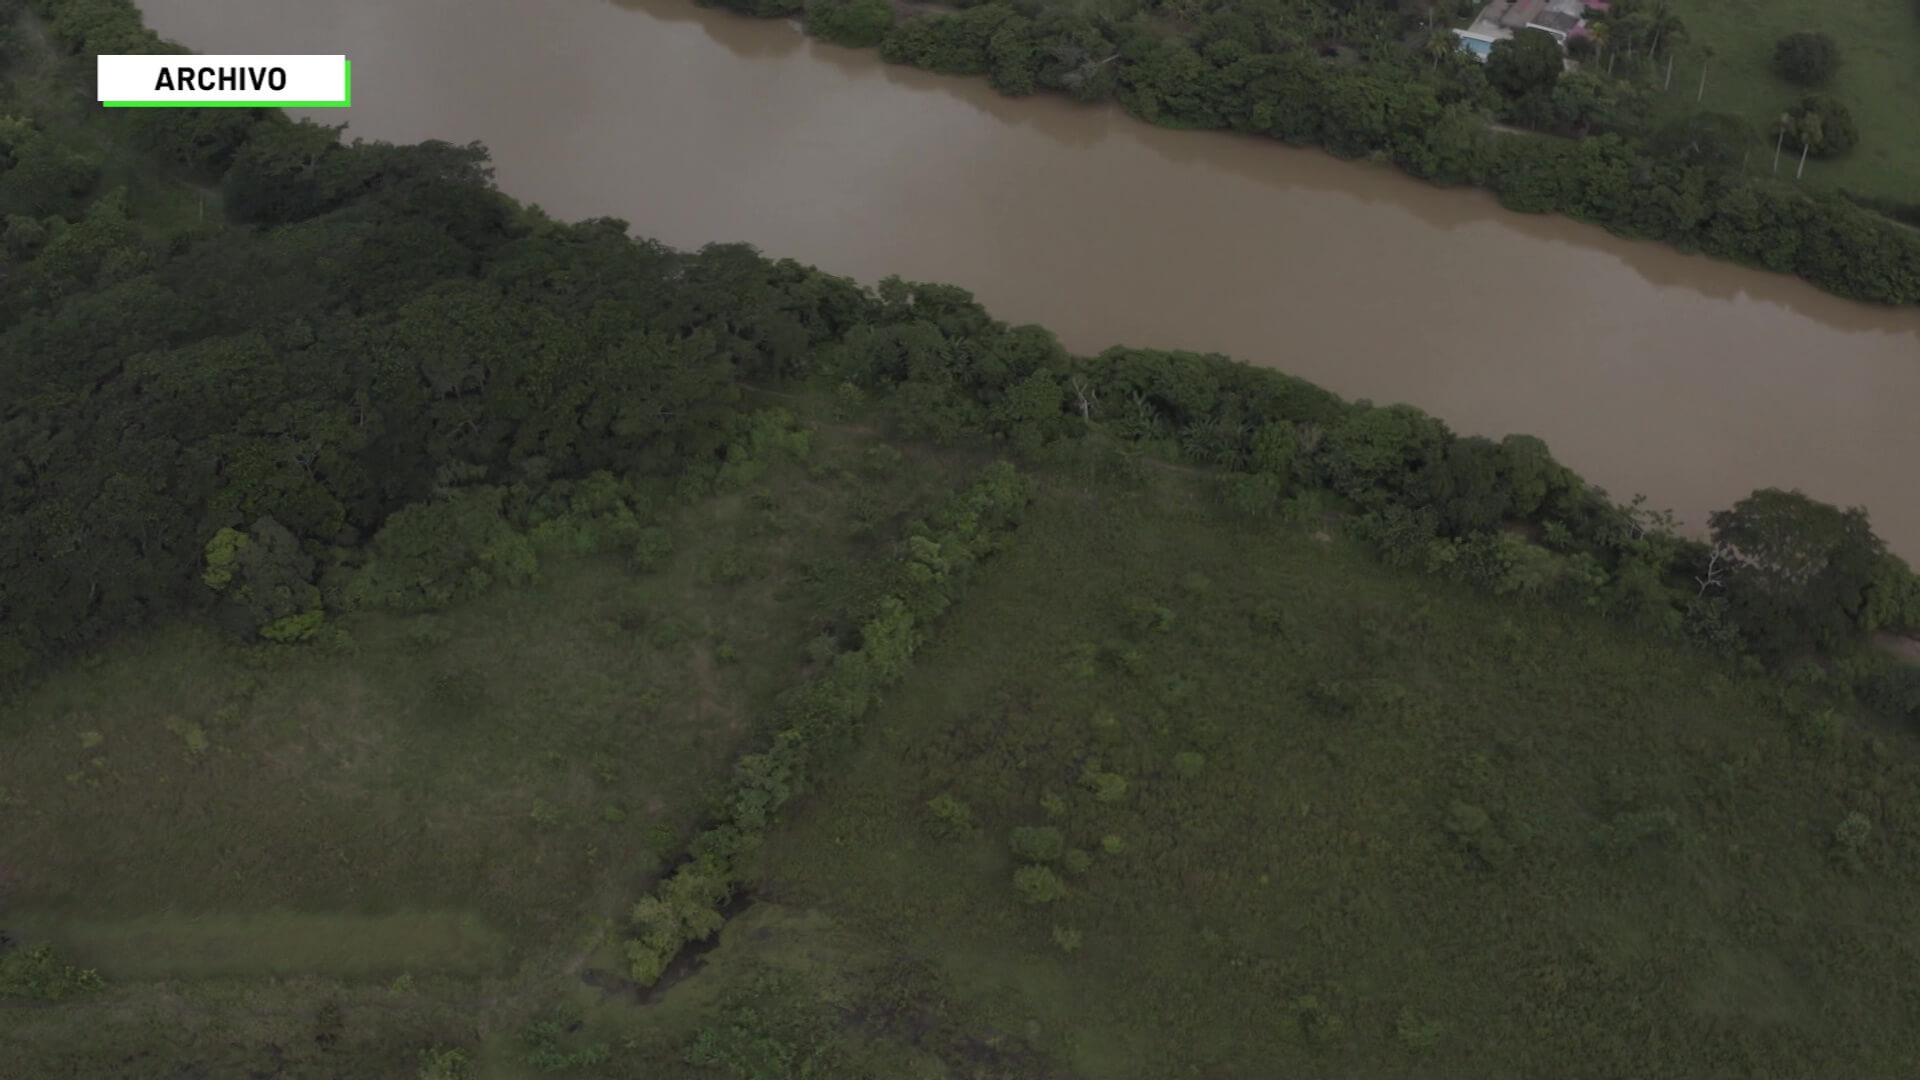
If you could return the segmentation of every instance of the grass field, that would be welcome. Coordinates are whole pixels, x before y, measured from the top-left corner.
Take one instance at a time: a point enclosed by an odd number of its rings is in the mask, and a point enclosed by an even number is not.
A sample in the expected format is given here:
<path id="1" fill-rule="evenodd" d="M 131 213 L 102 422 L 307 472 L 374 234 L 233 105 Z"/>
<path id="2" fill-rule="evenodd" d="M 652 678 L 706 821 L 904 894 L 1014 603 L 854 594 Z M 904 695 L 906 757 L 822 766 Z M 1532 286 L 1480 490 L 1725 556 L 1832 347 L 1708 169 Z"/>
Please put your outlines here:
<path id="1" fill-rule="evenodd" d="M 495 593 L 430 623 L 362 616 L 353 653 L 235 651 L 190 633 L 129 645 L 90 669 L 67 672 L 3 716 L 7 926 L 113 978 L 99 996 L 3 1014 L 0 1053 L 45 1078 L 414 1076 L 422 1047 L 459 1046 L 478 1060 L 477 1080 L 559 1075 L 616 1080 L 1163 1080 L 1170 1077 L 1897 1076 L 1920 1068 L 1916 877 L 1920 760 L 1911 739 L 1805 709 L 1791 692 L 1574 611 L 1530 607 L 1391 572 L 1329 530 L 1226 518 L 1193 473 L 1150 467 L 1131 482 L 1045 469 L 1032 517 L 980 576 L 846 758 L 768 841 L 762 874 L 715 943 L 642 992 L 595 930 L 677 846 L 765 697 L 805 673 L 817 612 L 854 593 L 902 517 L 960 480 L 965 455 L 878 450 L 854 432 L 819 430 L 814 460 L 680 513 L 678 556 L 652 576 L 593 561 L 566 564 L 533 588 Z M 968 807 L 970 826 L 939 832 L 928 803 L 945 794 Z"/>
<path id="2" fill-rule="evenodd" d="M 351 642 L 331 648 L 236 647 L 194 626 L 120 646 L 101 661 L 65 671 L 0 713 L 0 925 L 18 940 L 51 942 L 66 961 L 99 969 L 114 987 L 100 1000 L 5 1015 L 7 1042 L 46 1077 L 88 1074 L 138 1050 L 232 1042 L 236 1070 L 330 1007 L 338 1047 L 365 1044 L 364 1076 L 388 1075 L 435 1031 L 460 1044 L 514 1030 L 532 1010 L 573 990 L 595 937 L 680 850 L 733 756 L 756 734 L 755 715 L 817 662 L 808 648 L 867 579 L 903 519 L 938 498 L 963 465 L 927 455 L 878 450 L 867 435 L 821 430 L 810 462 L 779 466 L 748 488 L 701 501 L 670 520 L 676 553 L 653 573 L 637 574 L 616 558 L 556 562 L 530 587 L 500 591 L 438 616 L 353 615 L 342 621 Z M 85 1054 L 62 1035 L 89 1026 L 99 1025 Z M 253 1025 L 233 1000 L 272 1000 Z"/>
<path id="3" fill-rule="evenodd" d="M 1920 179 L 1920 43 L 1920 10 L 1909 0 L 1866 0 L 1849 6 L 1817 5 L 1804 0 L 1678 0 L 1673 7 L 1687 25 L 1692 40 L 1712 47 L 1702 108 L 1737 113 L 1750 119 L 1763 134 L 1771 132 L 1773 119 L 1805 93 L 1772 74 L 1774 44 L 1783 36 L 1798 31 L 1822 31 L 1836 38 L 1845 61 L 1830 91 L 1850 109 L 1860 130 L 1860 143 L 1849 155 L 1828 161 L 1808 160 L 1805 181 L 1886 198 L 1912 200 Z M 1682 49 L 1666 104 L 1691 107 L 1700 84 L 1700 59 L 1696 51 Z M 1754 157 L 1753 170 L 1765 173 L 1772 163 L 1770 155 Z M 1793 163 L 1782 153 L 1781 175 L 1790 178 Z"/>
<path id="4" fill-rule="evenodd" d="M 1388 573 L 1340 540 L 1225 522 L 1179 483 L 1151 497 L 1050 483 L 1015 548 L 995 564 L 882 712 L 849 774 L 769 844 L 764 895 L 814 910 L 929 963 L 1000 1030 L 1022 1034 L 1088 1080 L 1160 1080 L 1171 1077 L 1898 1076 L 1920 1069 L 1919 996 L 1908 975 L 1920 957 L 1920 919 L 1913 907 L 1920 779 L 1911 748 L 1782 708 L 1777 689 L 1576 614 L 1538 610 Z M 1009 836 L 1016 827 L 1057 827 L 1076 854 L 1058 858 L 1065 898 L 1033 905 L 1016 895 Z M 927 802 L 946 793 L 971 808 L 974 829 L 950 840 L 930 834 Z"/>

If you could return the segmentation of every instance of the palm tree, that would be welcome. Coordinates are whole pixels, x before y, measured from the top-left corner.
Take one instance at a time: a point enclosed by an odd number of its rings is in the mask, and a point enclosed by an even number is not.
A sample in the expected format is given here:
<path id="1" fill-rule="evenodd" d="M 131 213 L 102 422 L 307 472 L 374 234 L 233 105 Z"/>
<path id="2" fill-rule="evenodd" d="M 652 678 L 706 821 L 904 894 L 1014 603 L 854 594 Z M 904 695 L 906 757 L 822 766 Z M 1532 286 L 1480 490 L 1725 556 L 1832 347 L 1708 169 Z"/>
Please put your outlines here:
<path id="1" fill-rule="evenodd" d="M 1649 59 L 1656 58 L 1662 38 L 1673 39 L 1683 39 L 1688 35 L 1684 23 L 1672 10 L 1666 0 L 1658 0 L 1650 9 L 1633 13 L 1644 20 L 1644 28 L 1652 32 L 1652 39 L 1648 54 Z"/>
<path id="2" fill-rule="evenodd" d="M 1714 51 L 1710 44 L 1701 43 L 1700 48 L 1702 56 L 1702 68 L 1699 87 L 1696 97 L 1696 104 L 1703 99 L 1707 76 L 1708 66 L 1714 55 Z"/>
<path id="3" fill-rule="evenodd" d="M 1801 179 L 1810 147 L 1812 141 L 1821 141 L 1823 137 L 1821 118 L 1818 113 L 1808 112 L 1801 117 L 1799 133 L 1803 143 L 1803 149 L 1795 179 Z"/>
<path id="4" fill-rule="evenodd" d="M 1432 59 L 1432 68 L 1436 69 L 1440 62 L 1457 51 L 1460 47 L 1458 38 L 1449 30 L 1442 29 L 1428 34 L 1425 44 L 1425 50 Z"/>
<path id="5" fill-rule="evenodd" d="M 1803 147 L 1795 178 L 1802 179 L 1804 168 L 1812 143 L 1823 139 L 1821 119 L 1817 113 L 1807 111 L 1797 115 L 1783 112 L 1777 120 L 1777 135 L 1774 168 L 1776 174 L 1780 150 L 1785 138 L 1790 135 L 1802 142 Z"/>

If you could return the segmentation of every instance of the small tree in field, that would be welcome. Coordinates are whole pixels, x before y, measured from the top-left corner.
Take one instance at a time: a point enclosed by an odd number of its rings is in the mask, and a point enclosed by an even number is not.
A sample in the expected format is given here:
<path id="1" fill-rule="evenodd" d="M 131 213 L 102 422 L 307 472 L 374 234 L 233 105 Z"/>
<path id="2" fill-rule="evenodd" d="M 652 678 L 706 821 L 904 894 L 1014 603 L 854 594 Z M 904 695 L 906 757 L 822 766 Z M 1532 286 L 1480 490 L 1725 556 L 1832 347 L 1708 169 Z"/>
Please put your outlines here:
<path id="1" fill-rule="evenodd" d="M 1035 865 L 1022 867 L 1014 873 L 1014 886 L 1022 901 L 1028 904 L 1039 905 L 1053 903 L 1064 897 L 1068 891 L 1065 884 L 1050 868 Z"/>
<path id="2" fill-rule="evenodd" d="M 1798 120 L 1804 132 L 1812 138 L 1805 139 L 1805 148 L 1815 157 L 1834 157 L 1848 153 L 1857 145 L 1859 137 L 1858 130 L 1849 110 L 1838 100 L 1828 95 L 1816 94 L 1806 96 L 1789 114 Z"/>
<path id="3" fill-rule="evenodd" d="M 970 807 L 950 794 L 942 794 L 929 801 L 927 805 L 930 831 L 937 837 L 948 839 L 964 835 L 973 827 Z"/>

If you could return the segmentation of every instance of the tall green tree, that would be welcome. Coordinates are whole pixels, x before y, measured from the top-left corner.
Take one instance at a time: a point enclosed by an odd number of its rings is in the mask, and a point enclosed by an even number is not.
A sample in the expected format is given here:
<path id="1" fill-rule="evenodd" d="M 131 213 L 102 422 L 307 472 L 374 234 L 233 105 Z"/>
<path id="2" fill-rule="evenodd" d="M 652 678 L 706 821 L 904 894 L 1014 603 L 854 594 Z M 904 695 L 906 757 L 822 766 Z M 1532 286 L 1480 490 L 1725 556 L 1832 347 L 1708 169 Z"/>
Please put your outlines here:
<path id="1" fill-rule="evenodd" d="M 1536 92 L 1550 92 L 1563 73 L 1565 56 L 1557 41 L 1545 31 L 1530 28 L 1518 31 L 1512 37 L 1495 43 L 1486 63 L 1487 78 L 1494 86 L 1510 98 L 1517 99 Z"/>
<path id="2" fill-rule="evenodd" d="M 1709 518 L 1712 540 L 1731 555 L 1733 567 L 1726 590 L 1732 616 L 1759 652 L 1779 658 L 1799 651 L 1837 647 L 1862 627 L 1871 588 L 1881 577 L 1887 554 L 1884 544 L 1873 532 L 1864 508 L 1840 509 L 1797 492 L 1770 488 L 1761 490 Z"/>
<path id="3" fill-rule="evenodd" d="M 1807 87 L 1822 87 L 1830 83 L 1842 65 L 1842 55 L 1835 39 L 1824 32 L 1797 32 L 1781 38 L 1776 44 L 1773 59 L 1774 72 L 1788 82 Z"/>

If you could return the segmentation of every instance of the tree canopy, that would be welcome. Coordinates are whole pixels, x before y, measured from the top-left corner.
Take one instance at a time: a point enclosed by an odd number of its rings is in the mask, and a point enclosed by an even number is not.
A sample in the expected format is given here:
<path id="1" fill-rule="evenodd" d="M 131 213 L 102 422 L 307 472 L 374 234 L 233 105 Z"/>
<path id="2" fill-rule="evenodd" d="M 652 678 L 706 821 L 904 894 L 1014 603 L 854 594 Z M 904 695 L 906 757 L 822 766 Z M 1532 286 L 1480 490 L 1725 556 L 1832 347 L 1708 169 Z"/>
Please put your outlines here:
<path id="1" fill-rule="evenodd" d="M 1785 126 L 1790 137 L 1804 142 L 1810 154 L 1817 157 L 1832 157 L 1846 154 L 1858 143 L 1858 129 L 1847 107 L 1831 95 L 1807 95 L 1785 114 Z"/>
<path id="2" fill-rule="evenodd" d="M 1867 513 L 1859 508 L 1843 510 L 1811 499 L 1799 492 L 1768 488 L 1757 492 L 1709 518 L 1713 541 L 1732 553 L 1735 569 L 1728 597 L 1736 620 L 1761 650 L 1776 654 L 1806 643 L 1831 646 L 1857 627 L 1886 554 L 1885 546 L 1872 532 Z"/>
<path id="3" fill-rule="evenodd" d="M 1783 79 L 1800 86 L 1821 87 L 1831 82 L 1842 64 L 1842 55 L 1836 41 L 1825 32 L 1796 32 L 1780 39 L 1776 45 L 1773 58 L 1774 71 Z"/>
<path id="4" fill-rule="evenodd" d="M 1564 70 L 1565 54 L 1556 40 L 1545 31 L 1529 28 L 1518 31 L 1510 38 L 1495 43 L 1486 63 L 1487 78 L 1497 88 L 1511 98 L 1518 98 L 1537 91 L 1551 91 Z"/>

